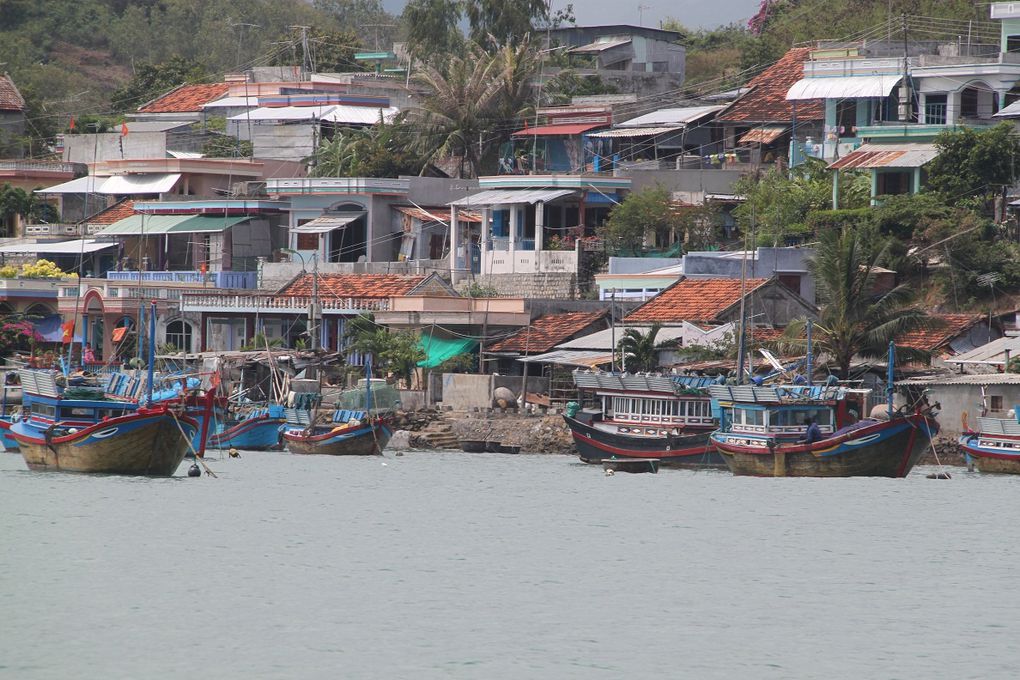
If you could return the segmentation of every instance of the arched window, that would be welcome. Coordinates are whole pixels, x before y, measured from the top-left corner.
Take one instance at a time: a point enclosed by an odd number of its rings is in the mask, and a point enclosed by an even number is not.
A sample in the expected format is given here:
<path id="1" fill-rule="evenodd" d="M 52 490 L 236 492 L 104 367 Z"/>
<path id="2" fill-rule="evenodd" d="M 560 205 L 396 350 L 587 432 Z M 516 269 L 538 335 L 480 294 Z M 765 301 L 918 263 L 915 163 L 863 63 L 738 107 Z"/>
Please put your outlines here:
<path id="1" fill-rule="evenodd" d="M 167 324 L 166 333 L 166 343 L 173 346 L 179 351 L 191 352 L 192 346 L 192 329 L 191 324 L 185 321 L 178 319 Z"/>
<path id="2" fill-rule="evenodd" d="M 26 314 L 36 316 L 48 316 L 55 313 L 52 309 L 45 305 L 40 303 L 34 303 L 26 309 Z"/>

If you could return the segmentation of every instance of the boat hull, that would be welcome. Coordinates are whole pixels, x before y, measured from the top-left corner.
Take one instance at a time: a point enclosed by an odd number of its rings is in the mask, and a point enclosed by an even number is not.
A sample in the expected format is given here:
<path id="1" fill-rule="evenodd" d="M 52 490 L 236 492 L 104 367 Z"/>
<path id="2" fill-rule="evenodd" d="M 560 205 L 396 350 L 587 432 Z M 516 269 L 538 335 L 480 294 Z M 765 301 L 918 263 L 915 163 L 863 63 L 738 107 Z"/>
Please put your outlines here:
<path id="1" fill-rule="evenodd" d="M 185 416 L 179 417 L 176 423 L 174 414 L 164 410 L 146 410 L 126 416 L 110 419 L 82 429 L 72 434 L 47 438 L 39 431 L 17 424 L 11 430 L 20 447 L 22 456 L 30 469 L 37 470 L 153 476 L 172 476 L 191 447 L 189 443 L 198 427 L 194 420 Z"/>
<path id="2" fill-rule="evenodd" d="M 968 462 L 973 464 L 977 470 L 983 473 L 1020 474 L 1020 451 L 1013 453 L 980 445 L 981 434 L 975 433 L 965 433 L 960 437 L 959 442 L 964 452 Z M 1020 446 L 1020 438 L 996 436 L 993 440 L 1000 441 L 1006 438 L 1011 446 Z"/>
<path id="3" fill-rule="evenodd" d="M 725 463 L 711 445 L 709 431 L 663 437 L 635 437 L 605 432 L 569 416 L 563 416 L 570 429 L 580 460 L 587 463 L 598 464 L 604 460 L 619 459 L 658 459 L 661 466 L 689 468 L 725 467 Z"/>
<path id="4" fill-rule="evenodd" d="M 784 443 L 771 449 L 764 444 L 753 446 L 733 443 L 734 435 L 718 431 L 712 434 L 712 441 L 733 474 L 744 476 L 783 477 L 849 477 L 854 476 L 905 477 L 930 445 L 930 440 L 938 431 L 938 424 L 931 418 L 920 413 L 887 421 L 882 421 L 810 444 Z"/>
<path id="5" fill-rule="evenodd" d="M 208 446 L 215 448 L 235 448 L 249 450 L 266 450 L 279 447 L 280 441 L 280 430 L 287 422 L 282 418 L 260 417 L 246 420 L 236 423 L 219 433 L 211 434 L 208 438 Z"/>
<path id="6" fill-rule="evenodd" d="M 4 417 L 0 417 L 0 443 L 6 451 L 13 453 L 19 453 L 19 447 L 18 443 L 9 432 L 12 424 L 8 415 Z"/>
<path id="7" fill-rule="evenodd" d="M 305 455 L 312 454 L 341 456 L 346 455 L 381 455 L 392 434 L 387 424 L 381 421 L 371 425 L 366 424 L 351 428 L 338 428 L 325 432 L 318 431 L 310 434 L 300 431 L 292 431 L 284 432 L 284 439 L 288 448 L 292 453 Z"/>

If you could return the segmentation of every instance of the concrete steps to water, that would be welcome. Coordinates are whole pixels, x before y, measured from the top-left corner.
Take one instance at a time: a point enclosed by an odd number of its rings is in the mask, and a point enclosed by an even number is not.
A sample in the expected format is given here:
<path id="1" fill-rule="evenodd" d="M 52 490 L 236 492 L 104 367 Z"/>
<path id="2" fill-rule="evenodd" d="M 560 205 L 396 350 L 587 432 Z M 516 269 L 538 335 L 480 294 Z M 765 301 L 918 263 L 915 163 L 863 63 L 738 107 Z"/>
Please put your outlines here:
<path id="1" fill-rule="evenodd" d="M 419 438 L 426 440 L 433 448 L 454 449 L 459 448 L 459 440 L 456 434 L 453 432 L 452 425 L 443 421 L 434 421 L 419 433 Z"/>

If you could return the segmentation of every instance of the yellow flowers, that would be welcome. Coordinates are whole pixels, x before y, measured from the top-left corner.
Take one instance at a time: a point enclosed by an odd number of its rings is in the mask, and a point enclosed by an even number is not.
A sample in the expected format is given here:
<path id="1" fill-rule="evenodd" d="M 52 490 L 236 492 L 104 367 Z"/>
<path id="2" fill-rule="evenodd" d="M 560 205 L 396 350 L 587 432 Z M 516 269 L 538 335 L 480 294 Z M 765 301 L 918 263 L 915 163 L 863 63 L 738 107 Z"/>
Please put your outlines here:
<path id="1" fill-rule="evenodd" d="M 56 264 L 51 261 L 43 259 L 39 259 L 35 263 L 22 265 L 20 269 L 14 265 L 6 265 L 0 268 L 0 278 L 7 279 L 19 277 L 26 278 L 77 278 L 77 274 L 63 272 Z"/>

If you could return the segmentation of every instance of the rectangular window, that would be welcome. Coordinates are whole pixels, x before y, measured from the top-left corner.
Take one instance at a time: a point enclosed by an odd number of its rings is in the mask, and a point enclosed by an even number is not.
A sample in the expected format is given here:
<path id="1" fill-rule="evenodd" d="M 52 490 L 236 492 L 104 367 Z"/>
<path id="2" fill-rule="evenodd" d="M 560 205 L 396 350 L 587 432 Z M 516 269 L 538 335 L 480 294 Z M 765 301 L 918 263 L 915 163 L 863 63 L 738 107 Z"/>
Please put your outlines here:
<path id="1" fill-rule="evenodd" d="M 977 118 L 978 114 L 978 90 L 971 88 L 966 88 L 961 93 L 961 101 L 960 116 L 965 117 Z"/>
<path id="2" fill-rule="evenodd" d="M 931 125 L 942 125 L 946 124 L 947 104 L 947 95 L 942 94 L 940 95 L 927 95 L 925 103 L 925 123 Z"/>
<path id="3" fill-rule="evenodd" d="M 856 136 L 856 123 L 857 99 L 847 99 L 839 102 L 837 108 L 837 123 L 839 137 L 852 137 Z"/>
<path id="4" fill-rule="evenodd" d="M 1015 53 L 1016 52 L 1020 52 L 1020 35 L 1012 35 L 1007 37 L 1007 52 Z"/>
<path id="5" fill-rule="evenodd" d="M 1003 409 L 1003 397 L 1000 395 L 992 395 L 990 398 L 990 410 L 996 412 L 1001 412 Z"/>
<path id="6" fill-rule="evenodd" d="M 319 234 L 297 233 L 297 250 L 317 250 L 319 245 Z"/>

